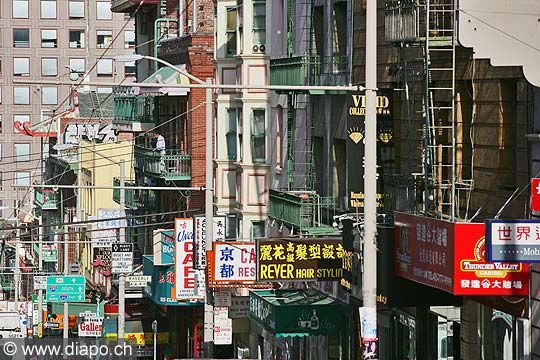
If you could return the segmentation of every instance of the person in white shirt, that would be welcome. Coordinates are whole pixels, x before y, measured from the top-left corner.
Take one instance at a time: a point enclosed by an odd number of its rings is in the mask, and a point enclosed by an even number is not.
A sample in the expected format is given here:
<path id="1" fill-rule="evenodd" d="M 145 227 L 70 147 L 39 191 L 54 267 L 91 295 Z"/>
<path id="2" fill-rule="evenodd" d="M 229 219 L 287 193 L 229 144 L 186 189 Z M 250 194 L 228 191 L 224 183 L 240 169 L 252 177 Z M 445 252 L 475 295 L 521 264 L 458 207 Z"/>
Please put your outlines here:
<path id="1" fill-rule="evenodd" d="M 166 170 L 164 157 L 165 155 L 165 150 L 166 146 L 164 137 L 160 134 L 156 133 L 155 132 L 153 136 L 154 138 L 152 143 L 153 147 L 153 151 L 159 152 L 160 154 L 160 171 L 163 172 Z"/>

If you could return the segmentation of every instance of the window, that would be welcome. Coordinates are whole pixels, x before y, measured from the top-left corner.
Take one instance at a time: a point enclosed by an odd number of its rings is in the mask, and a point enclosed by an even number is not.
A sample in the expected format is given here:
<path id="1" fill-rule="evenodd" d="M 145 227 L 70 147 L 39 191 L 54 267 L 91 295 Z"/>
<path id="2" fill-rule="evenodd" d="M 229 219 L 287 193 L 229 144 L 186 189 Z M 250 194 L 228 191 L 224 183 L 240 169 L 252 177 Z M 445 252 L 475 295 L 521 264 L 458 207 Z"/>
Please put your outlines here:
<path id="1" fill-rule="evenodd" d="M 124 32 L 125 48 L 135 48 L 136 44 L 135 39 L 135 31 L 130 30 Z"/>
<path id="2" fill-rule="evenodd" d="M 265 230 L 265 221 L 252 221 L 251 224 L 252 241 L 253 240 L 266 237 Z"/>
<path id="3" fill-rule="evenodd" d="M 80 74 L 84 74 L 85 72 L 85 59 L 83 58 L 71 58 L 69 61 L 69 66 L 71 70 L 72 71 Z"/>
<path id="4" fill-rule="evenodd" d="M 252 112 L 251 141 L 252 139 L 252 156 L 253 162 L 264 162 L 266 157 L 265 150 L 265 109 L 253 109 Z"/>
<path id="5" fill-rule="evenodd" d="M 28 48 L 30 44 L 29 43 L 29 29 L 13 29 L 13 47 L 20 48 Z"/>
<path id="6" fill-rule="evenodd" d="M 228 114 L 228 119 L 226 131 L 227 158 L 227 159 L 232 160 L 237 160 L 237 108 L 231 108 L 227 110 Z"/>
<path id="7" fill-rule="evenodd" d="M 16 76 L 29 76 L 30 60 L 29 58 L 13 58 L 13 75 Z"/>
<path id="8" fill-rule="evenodd" d="M 136 62 L 134 61 L 130 61 L 132 62 L 125 62 L 124 65 L 124 73 L 126 77 L 129 76 L 136 76 Z"/>
<path id="9" fill-rule="evenodd" d="M 97 1 L 97 19 L 100 20 L 111 20 L 112 18 L 111 4 L 110 1 L 105 2 L 101 1 Z"/>
<path id="10" fill-rule="evenodd" d="M 58 75 L 57 62 L 58 62 L 57 58 L 42 58 L 41 60 L 42 72 L 42 76 L 56 76 Z"/>
<path id="11" fill-rule="evenodd" d="M 283 164 L 282 154 L 283 138 L 283 108 L 280 104 L 276 108 L 276 139 L 275 143 L 276 149 L 276 163 L 277 167 L 282 168 Z"/>
<path id="12" fill-rule="evenodd" d="M 266 44 L 266 0 L 253 0 L 253 44 Z"/>
<path id="13" fill-rule="evenodd" d="M 17 172 L 15 173 L 14 186 L 21 187 L 26 187 L 30 186 L 30 173 L 28 172 Z"/>
<path id="14" fill-rule="evenodd" d="M 112 34 L 112 30 L 97 30 L 97 48 L 105 48 L 109 46 L 112 42 L 112 38 L 113 38 Z"/>
<path id="15" fill-rule="evenodd" d="M 69 30 L 69 47 L 72 48 L 83 48 L 85 47 L 84 34 L 85 36 L 84 30 Z"/>
<path id="16" fill-rule="evenodd" d="M 41 18 L 46 19 L 55 19 L 57 16 L 57 12 L 56 0 L 41 0 Z"/>
<path id="17" fill-rule="evenodd" d="M 232 8 L 226 8 L 227 15 L 226 34 L 226 56 L 232 56 L 236 55 L 237 51 L 236 52 L 237 40 L 236 34 L 237 28 L 237 23 L 236 8 L 230 7 Z"/>
<path id="18" fill-rule="evenodd" d="M 51 86 L 52 87 L 47 86 L 47 87 L 43 86 L 42 89 L 42 104 L 45 105 L 56 105 L 58 102 L 58 98 L 57 87 Z"/>
<path id="19" fill-rule="evenodd" d="M 42 30 L 41 31 L 41 46 L 44 48 L 57 48 L 57 30 L 55 29 L 44 29 Z"/>
<path id="20" fill-rule="evenodd" d="M 112 76 L 113 72 L 113 60 L 111 59 L 100 59 L 97 64 L 97 75 L 100 76 Z"/>
<path id="21" fill-rule="evenodd" d="M 13 0 L 13 18 L 28 18 L 29 16 L 29 9 L 28 0 Z"/>
<path id="22" fill-rule="evenodd" d="M 239 236 L 237 236 L 238 232 L 237 233 L 238 225 L 238 218 L 236 214 L 227 214 L 226 217 L 226 221 L 225 232 L 226 230 L 225 238 L 228 239 L 235 239 Z"/>
<path id="23" fill-rule="evenodd" d="M 84 18 L 84 0 L 69 0 L 69 16 L 71 19 L 80 18 Z"/>
<path id="24" fill-rule="evenodd" d="M 30 144 L 26 143 L 16 143 L 14 144 L 15 156 L 15 161 L 19 162 L 23 162 L 30 161 Z"/>
<path id="25" fill-rule="evenodd" d="M 27 86 L 14 86 L 13 89 L 14 104 L 17 105 L 29 105 L 30 103 L 30 88 Z"/>
<path id="26" fill-rule="evenodd" d="M 13 117 L 14 131 L 15 133 L 19 133 L 19 131 L 17 129 L 22 127 L 24 123 L 30 123 L 30 116 L 28 115 L 14 115 Z"/>

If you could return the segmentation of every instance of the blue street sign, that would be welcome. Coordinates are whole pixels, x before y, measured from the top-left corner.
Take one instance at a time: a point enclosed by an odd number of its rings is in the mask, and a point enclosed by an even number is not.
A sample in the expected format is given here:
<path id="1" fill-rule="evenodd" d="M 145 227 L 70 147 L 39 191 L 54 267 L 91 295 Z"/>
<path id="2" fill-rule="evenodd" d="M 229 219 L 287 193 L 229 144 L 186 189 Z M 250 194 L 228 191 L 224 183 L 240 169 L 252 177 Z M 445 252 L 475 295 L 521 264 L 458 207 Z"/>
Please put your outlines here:
<path id="1" fill-rule="evenodd" d="M 46 298 L 47 302 L 85 302 L 85 280 L 84 276 L 47 276 L 47 289 Z"/>

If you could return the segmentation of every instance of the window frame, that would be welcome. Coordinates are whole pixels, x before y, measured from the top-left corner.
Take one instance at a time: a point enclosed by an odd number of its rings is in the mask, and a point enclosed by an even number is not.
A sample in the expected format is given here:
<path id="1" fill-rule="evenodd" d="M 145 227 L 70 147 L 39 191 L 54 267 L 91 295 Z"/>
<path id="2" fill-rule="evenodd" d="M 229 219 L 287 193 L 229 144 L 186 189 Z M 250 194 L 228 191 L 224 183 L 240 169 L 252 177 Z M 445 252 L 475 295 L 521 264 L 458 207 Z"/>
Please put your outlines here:
<path id="1" fill-rule="evenodd" d="M 225 57 L 233 57 L 238 54 L 237 33 L 237 29 L 238 23 L 236 6 L 231 7 L 225 7 L 226 16 L 225 29 Z M 229 22 L 233 18 L 229 18 L 229 15 L 234 16 L 234 23 Z"/>
<path id="2" fill-rule="evenodd" d="M 252 19 L 252 41 L 253 45 L 257 44 L 258 45 L 266 45 L 266 0 L 253 0 L 252 3 L 253 8 Z M 265 11 L 260 15 L 256 14 L 255 7 L 258 5 L 263 5 Z M 263 27 L 256 27 L 256 17 L 260 17 L 264 19 L 264 23 Z M 259 32 L 263 34 L 264 41 L 259 41 L 261 40 L 255 41 L 255 34 Z"/>
<path id="3" fill-rule="evenodd" d="M 85 30 L 83 29 L 69 29 L 68 32 L 68 47 L 72 49 L 80 49 L 85 48 Z M 72 42 L 71 38 L 72 32 L 79 32 L 80 38 L 77 42 L 80 46 L 71 46 Z"/>
<path id="4" fill-rule="evenodd" d="M 112 20 L 113 18 L 113 14 L 111 10 L 110 12 L 111 3 L 110 1 L 96 1 L 96 20 Z M 100 12 L 99 5 L 100 7 L 100 4 L 110 5 L 108 7 L 110 15 L 110 17 L 105 17 L 107 18 L 101 17 L 99 16 Z"/>
<path id="5" fill-rule="evenodd" d="M 40 18 L 43 19 L 57 19 L 58 17 L 58 7 L 57 0 L 40 0 Z M 52 4 L 46 4 L 47 3 L 53 3 L 54 1 L 54 17 L 48 16 L 49 17 L 44 17 L 43 14 L 43 10 L 52 8 Z M 44 6 L 44 2 L 45 3 L 46 6 Z"/>
<path id="6" fill-rule="evenodd" d="M 30 58 L 28 57 L 13 57 L 13 76 L 16 77 L 29 77 L 30 75 Z M 26 60 L 26 72 L 16 73 L 16 67 L 20 66 L 20 64 L 16 64 L 17 59 L 18 60 Z"/>
<path id="7" fill-rule="evenodd" d="M 252 108 L 251 111 L 251 157 L 253 163 L 262 163 L 266 162 L 267 153 L 266 146 L 266 134 L 265 130 L 266 126 L 266 108 Z M 255 113 L 260 111 L 264 113 L 263 122 L 263 127 L 262 132 L 255 132 L 256 118 Z M 260 141 L 260 139 L 263 139 L 263 153 L 264 151 L 263 157 L 256 157 L 255 148 L 256 150 L 256 141 Z"/>
<path id="8" fill-rule="evenodd" d="M 28 19 L 29 17 L 29 0 L 12 0 L 12 17 L 15 19 Z M 15 3 L 26 3 L 26 16 L 16 16 L 15 14 L 15 10 L 16 8 Z"/>
<path id="9" fill-rule="evenodd" d="M 96 73 L 98 77 L 112 77 L 114 73 L 114 64 L 113 59 L 107 58 L 102 58 L 97 61 L 96 69 Z M 105 64 L 105 62 L 106 60 L 108 64 L 110 61 L 110 66 L 111 70 L 110 74 L 108 73 L 104 73 L 100 72 L 100 66 L 104 66 L 101 64 Z"/>
<path id="10" fill-rule="evenodd" d="M 132 49 L 136 47 L 136 34 L 135 30 L 124 30 L 124 48 L 128 49 Z M 132 39 L 133 44 L 131 44 L 131 41 L 128 41 L 127 36 L 128 32 L 130 35 L 132 32 L 133 36 L 133 41 Z"/>
<path id="11" fill-rule="evenodd" d="M 96 47 L 99 49 L 105 49 L 112 45 L 113 35 L 113 30 L 105 29 L 97 29 L 96 32 Z M 104 36 L 104 41 L 106 39 L 105 37 L 111 36 L 110 37 L 110 41 L 108 44 L 104 42 L 105 43 L 100 44 L 99 41 L 99 36 Z M 110 32 L 110 35 L 109 34 L 105 35 L 100 35 L 99 33 L 102 32 Z M 102 45 L 101 47 L 99 46 Z"/>
<path id="12" fill-rule="evenodd" d="M 13 114 L 13 125 L 14 125 L 16 121 L 20 121 L 19 117 L 23 117 L 24 119 L 25 120 L 20 123 L 24 124 L 26 122 L 30 123 L 31 119 L 31 116 L 28 114 Z M 14 128 L 14 133 L 20 133 L 20 132 L 16 130 L 15 125 Z"/>
<path id="13" fill-rule="evenodd" d="M 86 72 L 86 59 L 84 58 L 69 58 L 69 63 L 70 71 L 72 71 L 78 74 L 85 74 Z M 78 67 L 73 66 L 72 61 L 76 61 L 74 60 L 81 61 L 82 59 L 82 71 L 78 71 L 81 69 L 76 68 Z"/>
<path id="14" fill-rule="evenodd" d="M 237 140 L 238 132 L 237 130 L 238 126 L 237 122 L 238 116 L 238 112 L 242 110 L 235 107 L 231 107 L 226 109 L 227 113 L 227 119 L 225 135 L 226 135 L 227 159 L 230 160 L 237 160 L 238 156 L 238 147 Z M 234 149 L 234 153 L 230 152 Z"/>
<path id="15" fill-rule="evenodd" d="M 50 28 L 44 28 L 42 29 L 41 30 L 41 48 L 49 48 L 47 49 L 54 48 L 58 48 L 58 29 Z M 54 37 L 55 43 L 54 41 L 54 46 L 44 46 L 44 35 L 43 37 L 45 31 L 53 31 L 55 34 L 55 39 Z"/>
<path id="16" fill-rule="evenodd" d="M 31 173 L 27 171 L 16 171 L 14 174 L 13 182 L 13 186 L 18 187 L 29 187 L 30 183 Z M 25 179 L 27 182 L 27 184 L 19 184 L 19 183 L 21 179 Z"/>
<path id="17" fill-rule="evenodd" d="M 28 28 L 13 28 L 12 34 L 12 38 L 13 42 L 12 43 L 13 48 L 30 48 L 30 29 Z M 22 46 L 20 45 L 16 45 L 17 43 L 15 39 L 16 38 L 15 33 L 17 31 L 26 31 L 27 37 L 26 43 L 25 41 L 18 41 L 23 44 Z M 26 45 L 25 47 L 24 45 L 25 43 Z"/>
<path id="18" fill-rule="evenodd" d="M 250 235 L 251 241 L 256 241 L 256 239 L 258 239 L 265 238 L 267 235 L 266 222 L 265 220 L 251 220 L 250 223 Z M 255 226 L 261 226 L 262 224 L 263 236 L 259 236 L 255 237 L 254 234 L 255 236 L 254 232 Z"/>
<path id="19" fill-rule="evenodd" d="M 42 57 L 41 60 L 41 76 L 44 77 L 57 77 L 58 75 L 58 58 L 50 57 Z M 49 61 L 54 61 L 55 67 L 54 75 L 53 73 L 49 74 L 45 74 L 44 71 L 45 67 L 44 66 L 44 62 L 48 62 Z"/>
<path id="20" fill-rule="evenodd" d="M 14 161 L 18 163 L 21 162 L 29 162 L 30 160 L 31 143 L 22 143 L 16 142 L 13 144 L 14 154 Z M 19 146 L 23 146 L 27 147 L 28 152 L 21 154 L 20 155 L 18 150 Z M 23 157 L 22 158 L 22 159 L 19 158 Z"/>
<path id="21" fill-rule="evenodd" d="M 16 105 L 30 105 L 31 101 L 30 100 L 30 86 L 13 86 L 13 104 Z M 25 97 L 27 98 L 27 102 L 17 102 L 16 99 L 16 95 L 17 89 L 25 89 L 26 91 Z"/>
<path id="22" fill-rule="evenodd" d="M 41 97 L 41 104 L 44 105 L 57 105 L 58 103 L 58 87 L 54 86 L 42 86 L 41 91 L 42 96 Z M 48 89 L 54 89 L 55 91 L 55 98 L 54 102 L 45 101 L 46 90 L 50 90 Z"/>
<path id="23" fill-rule="evenodd" d="M 85 1 L 83 0 L 69 0 L 68 3 L 68 18 L 71 19 L 84 19 L 86 15 L 85 12 Z M 82 6 L 83 12 L 81 17 L 77 16 L 72 16 L 71 11 L 71 5 L 75 3 L 82 3 Z"/>

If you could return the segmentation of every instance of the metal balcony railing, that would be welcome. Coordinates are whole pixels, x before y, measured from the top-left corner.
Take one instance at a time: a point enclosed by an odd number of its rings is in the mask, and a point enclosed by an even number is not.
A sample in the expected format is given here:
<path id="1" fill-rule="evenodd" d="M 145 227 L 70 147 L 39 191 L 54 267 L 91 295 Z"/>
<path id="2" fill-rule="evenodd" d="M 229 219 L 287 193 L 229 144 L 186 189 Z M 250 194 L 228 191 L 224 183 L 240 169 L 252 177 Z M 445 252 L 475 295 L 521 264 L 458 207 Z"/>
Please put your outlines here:
<path id="1" fill-rule="evenodd" d="M 336 56 L 326 57 L 314 55 L 302 55 L 285 58 L 270 60 L 270 85 L 284 85 L 319 86 L 327 84 L 336 85 L 347 85 L 349 81 L 349 60 L 347 56 Z"/>
<path id="2" fill-rule="evenodd" d="M 167 149 L 162 152 L 155 151 L 139 146 L 135 146 L 135 168 L 150 176 L 151 176 L 165 180 L 191 180 L 191 155 L 181 153 L 181 151 L 176 149 Z"/>
<path id="3" fill-rule="evenodd" d="M 321 197 L 313 192 L 305 192 L 281 191 L 270 189 L 269 213 L 269 217 L 292 227 L 301 232 L 308 233 L 312 235 L 339 235 L 339 231 L 331 226 L 336 207 L 336 199 Z"/>
<path id="4" fill-rule="evenodd" d="M 157 208 L 157 196 L 155 191 L 150 189 L 146 190 L 135 190 L 127 189 L 125 192 L 125 201 L 126 207 L 132 210 L 153 209 Z M 113 199 L 116 203 L 120 203 L 120 188 L 113 188 Z M 113 178 L 113 186 L 118 187 L 120 186 L 120 178 Z M 125 186 L 138 186 L 133 180 L 125 181 Z"/>
<path id="5" fill-rule="evenodd" d="M 131 88 L 126 88 L 122 87 L 115 90 L 114 97 L 114 117 L 115 121 L 122 121 L 146 123 L 154 123 L 157 115 L 157 101 L 155 96 L 143 95 L 135 95 Z"/>
<path id="6" fill-rule="evenodd" d="M 59 192 L 51 189 L 42 189 L 34 188 L 34 204 L 39 207 L 43 210 L 58 210 L 59 206 Z"/>

